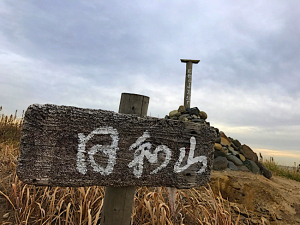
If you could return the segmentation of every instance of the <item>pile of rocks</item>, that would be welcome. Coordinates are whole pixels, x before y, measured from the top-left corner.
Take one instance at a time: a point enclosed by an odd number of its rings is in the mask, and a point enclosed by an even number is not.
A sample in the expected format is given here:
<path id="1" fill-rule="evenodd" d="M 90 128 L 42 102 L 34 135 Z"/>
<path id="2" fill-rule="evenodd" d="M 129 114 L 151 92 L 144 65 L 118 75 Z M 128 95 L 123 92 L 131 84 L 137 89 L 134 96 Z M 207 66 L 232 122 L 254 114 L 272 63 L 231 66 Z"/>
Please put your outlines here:
<path id="1" fill-rule="evenodd" d="M 204 123 L 209 125 L 209 122 L 206 122 L 207 116 L 207 115 L 204 111 L 200 111 L 197 107 L 192 108 L 188 108 L 186 109 L 183 105 L 179 106 L 178 110 L 174 110 L 169 113 L 169 115 L 167 115 L 166 114 L 165 119 L 171 119 L 175 120 L 188 121 L 198 123 Z"/>
<path id="2" fill-rule="evenodd" d="M 270 179 L 272 177 L 272 173 L 260 162 L 258 161 L 258 157 L 256 153 L 248 146 L 244 144 L 243 145 L 237 140 L 226 136 L 224 132 L 220 131 L 215 127 L 218 137 L 214 146 L 215 151 L 214 154 L 214 161 L 213 170 L 224 170 L 228 169 L 236 171 L 250 171 L 257 174 L 263 174 L 266 178 Z M 164 118 L 199 123 L 210 125 L 210 123 L 206 121 L 207 115 L 204 111 L 200 111 L 197 107 L 191 108 L 185 108 L 184 106 L 180 106 L 177 110 L 173 110 Z"/>

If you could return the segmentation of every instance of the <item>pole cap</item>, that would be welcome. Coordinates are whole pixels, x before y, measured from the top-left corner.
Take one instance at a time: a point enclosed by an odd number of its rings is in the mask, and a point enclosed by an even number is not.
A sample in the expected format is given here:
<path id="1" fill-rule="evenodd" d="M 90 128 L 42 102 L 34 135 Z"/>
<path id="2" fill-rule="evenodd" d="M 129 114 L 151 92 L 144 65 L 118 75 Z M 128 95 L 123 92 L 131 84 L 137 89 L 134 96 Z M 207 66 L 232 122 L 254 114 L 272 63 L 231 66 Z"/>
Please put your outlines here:
<path id="1" fill-rule="evenodd" d="M 201 61 L 199 60 L 185 59 L 180 59 L 182 63 L 186 63 L 191 62 L 195 64 L 197 64 Z"/>

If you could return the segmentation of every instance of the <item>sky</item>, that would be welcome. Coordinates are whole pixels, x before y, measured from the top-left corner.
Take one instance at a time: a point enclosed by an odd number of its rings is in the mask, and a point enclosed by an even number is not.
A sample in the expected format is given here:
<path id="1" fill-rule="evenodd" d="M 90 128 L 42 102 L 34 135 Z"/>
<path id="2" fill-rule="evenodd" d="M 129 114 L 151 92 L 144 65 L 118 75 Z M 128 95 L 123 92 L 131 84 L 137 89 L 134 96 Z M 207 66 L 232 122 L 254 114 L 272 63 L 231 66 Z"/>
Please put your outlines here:
<path id="1" fill-rule="evenodd" d="M 42 0 L 0 0 L 0 105 L 4 114 L 13 114 L 17 109 L 20 113 L 33 103 L 77 106 L 77 107 L 118 111 L 121 93 L 126 92 L 150 96 L 148 115 L 162 118 L 170 112 L 183 104 L 185 75 L 185 65 L 179 59 L 199 59 L 199 64 L 193 64 L 191 107 L 197 107 L 208 114 L 208 121 L 227 135 L 249 146 L 266 158 L 273 156 L 276 161 L 283 165 L 300 164 L 300 54 L 300 1 L 292 0 L 217 1 L 187 0 L 166 1 L 162 0 L 143 1 L 99 0 L 48 1 Z"/>

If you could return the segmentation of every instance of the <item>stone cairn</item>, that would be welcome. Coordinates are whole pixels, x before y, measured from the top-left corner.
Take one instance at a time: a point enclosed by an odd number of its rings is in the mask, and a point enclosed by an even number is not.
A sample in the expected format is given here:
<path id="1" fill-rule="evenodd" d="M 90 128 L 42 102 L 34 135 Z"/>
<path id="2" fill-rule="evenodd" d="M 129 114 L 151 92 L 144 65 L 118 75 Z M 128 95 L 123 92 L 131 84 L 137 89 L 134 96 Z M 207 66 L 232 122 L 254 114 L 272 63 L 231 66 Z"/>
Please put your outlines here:
<path id="1" fill-rule="evenodd" d="M 214 149 L 214 160 L 213 169 L 221 171 L 222 170 L 246 171 L 252 172 L 256 174 L 261 174 L 269 179 L 272 177 L 272 173 L 259 161 L 256 153 L 248 146 L 244 144 L 243 145 L 237 140 L 226 136 L 224 132 L 221 131 L 217 128 L 215 128 L 218 137 L 215 142 Z M 174 110 L 169 113 L 170 114 L 165 116 L 165 119 L 169 119 L 178 120 L 197 123 L 201 123 L 210 126 L 210 123 L 206 121 L 207 115 L 204 111 L 200 111 L 197 107 L 191 108 L 186 108 L 183 106 L 179 106 L 178 110 Z"/>

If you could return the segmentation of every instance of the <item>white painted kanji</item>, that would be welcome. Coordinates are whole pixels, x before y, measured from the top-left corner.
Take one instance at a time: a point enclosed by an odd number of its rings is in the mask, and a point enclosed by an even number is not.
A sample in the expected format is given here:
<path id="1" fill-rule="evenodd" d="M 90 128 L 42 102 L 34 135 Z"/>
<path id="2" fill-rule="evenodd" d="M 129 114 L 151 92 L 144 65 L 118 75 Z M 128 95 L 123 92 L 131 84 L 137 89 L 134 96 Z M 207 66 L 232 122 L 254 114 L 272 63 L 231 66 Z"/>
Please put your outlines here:
<path id="1" fill-rule="evenodd" d="M 77 164 L 77 170 L 82 174 L 86 174 L 87 170 L 87 163 L 85 159 L 86 149 L 86 145 L 88 141 L 94 137 L 94 135 L 105 134 L 109 134 L 112 139 L 111 145 L 95 145 L 90 148 L 88 152 L 89 158 L 88 160 L 92 167 L 95 172 L 99 172 L 102 175 L 109 175 L 113 170 L 114 166 L 116 163 L 116 158 L 118 149 L 118 143 L 119 139 L 117 130 L 112 127 L 102 127 L 96 129 L 86 136 L 82 133 L 78 133 L 79 145 L 78 143 Z M 102 152 L 109 157 L 106 168 L 104 168 L 95 162 L 94 155 L 98 152 Z"/>
<path id="2" fill-rule="evenodd" d="M 104 176 L 111 174 L 116 163 L 118 147 L 119 135 L 118 131 L 112 127 L 101 127 L 96 129 L 86 136 L 82 133 L 78 133 L 79 144 L 78 142 L 77 162 L 76 167 L 77 171 L 83 175 L 87 173 L 87 165 L 90 164 L 94 172 L 98 172 Z M 158 145 L 152 153 L 151 150 L 152 144 L 146 141 L 150 136 L 150 132 L 145 131 L 142 136 L 137 139 L 129 148 L 130 151 L 136 149 L 134 153 L 134 158 L 128 165 L 129 168 L 133 168 L 133 173 L 135 177 L 139 178 L 143 175 L 144 157 L 148 160 L 150 164 L 158 163 L 158 153 L 163 152 L 165 155 L 164 162 L 149 174 L 155 174 L 167 166 L 171 159 L 172 151 L 165 145 Z M 180 148 L 180 153 L 178 161 L 174 164 L 174 172 L 178 173 L 182 172 L 194 164 L 199 162 L 202 163 L 202 168 L 195 173 L 199 174 L 203 173 L 207 167 L 207 156 L 200 156 L 194 157 L 194 153 L 196 145 L 196 141 L 195 137 L 190 137 L 190 149 L 186 165 L 182 166 L 181 165 L 186 154 L 185 148 Z M 110 135 L 112 141 L 111 145 L 102 145 L 98 144 L 93 146 L 87 150 L 86 147 L 87 142 L 91 140 L 96 135 Z M 107 166 L 105 168 L 97 163 L 94 158 L 94 156 L 98 151 L 108 156 Z M 88 160 L 87 158 L 86 154 L 88 155 Z"/>
<path id="3" fill-rule="evenodd" d="M 188 168 L 192 165 L 199 162 L 202 163 L 202 168 L 198 171 L 195 173 L 199 174 L 203 173 L 206 170 L 207 166 L 207 157 L 205 156 L 200 156 L 194 157 L 194 153 L 196 144 L 196 140 L 195 137 L 192 136 L 190 139 L 190 149 L 187 161 L 187 163 L 185 166 L 181 166 L 184 156 L 185 158 L 186 151 L 185 147 L 181 148 L 180 149 L 180 155 L 178 161 L 175 163 L 174 168 L 174 172 L 178 173 L 182 172 Z"/>
<path id="4" fill-rule="evenodd" d="M 158 154 L 159 152 L 163 152 L 166 154 L 165 159 L 165 161 L 158 167 L 149 174 L 154 174 L 161 170 L 162 169 L 167 166 L 171 158 L 171 151 L 167 146 L 163 145 L 158 145 L 152 154 L 150 151 L 152 144 L 149 142 L 145 142 L 147 138 L 151 137 L 150 136 L 149 132 L 145 131 L 143 134 L 135 143 L 130 146 L 129 150 L 131 150 L 135 148 L 137 148 L 134 154 L 134 158 L 128 165 L 129 169 L 133 167 L 133 174 L 139 179 L 142 175 L 143 171 L 144 157 L 146 157 L 148 161 L 152 164 L 158 162 Z"/>

